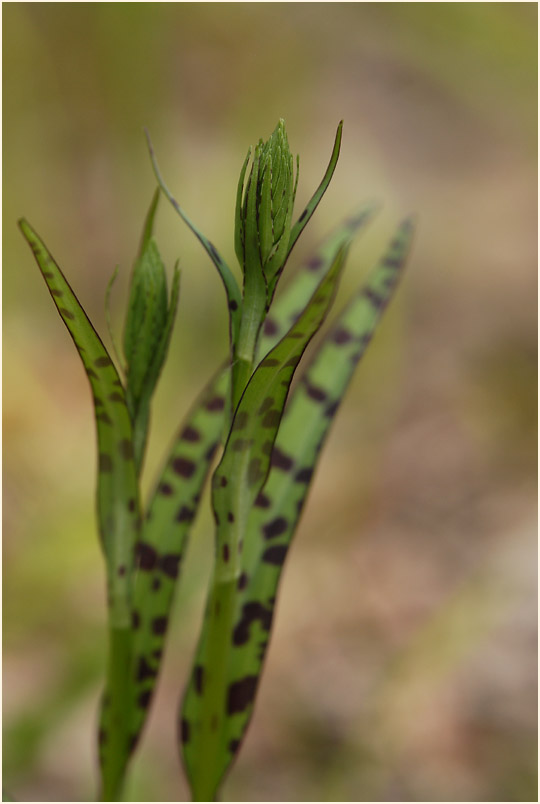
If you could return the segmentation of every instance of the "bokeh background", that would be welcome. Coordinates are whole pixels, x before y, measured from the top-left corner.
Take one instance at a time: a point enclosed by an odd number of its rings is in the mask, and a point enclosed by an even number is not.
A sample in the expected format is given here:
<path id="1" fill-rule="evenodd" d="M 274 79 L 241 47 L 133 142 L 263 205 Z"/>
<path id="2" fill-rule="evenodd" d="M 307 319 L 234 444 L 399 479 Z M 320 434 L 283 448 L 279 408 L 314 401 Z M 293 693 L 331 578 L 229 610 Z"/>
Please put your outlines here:
<path id="1" fill-rule="evenodd" d="M 298 208 L 308 199 L 326 168 L 337 122 L 345 119 L 342 156 L 332 185 L 295 251 L 296 264 L 344 216 L 370 197 L 385 202 L 379 217 L 353 247 L 337 307 L 353 292 L 403 216 L 414 210 L 420 219 L 414 251 L 401 289 L 357 374 L 327 445 L 286 570 L 271 649 L 250 733 L 222 794 L 229 800 L 537 800 L 536 688 L 537 214 L 537 7 L 534 3 L 20 4 L 3 5 L 4 463 L 4 784 L 19 801 L 92 800 L 96 781 L 93 729 L 104 664 L 104 592 L 102 563 L 94 528 L 95 435 L 86 377 L 15 222 L 23 214 L 42 234 L 108 344 L 102 298 L 115 264 L 122 267 L 112 298 L 113 325 L 120 338 L 126 289 L 143 219 L 154 185 L 142 131 L 149 126 L 166 180 L 192 218 L 233 263 L 233 215 L 237 176 L 247 147 L 285 118 L 292 150 L 302 153 Z M 169 361 L 157 393 L 145 482 L 148 487 L 181 416 L 225 352 L 226 320 L 222 286 L 199 244 L 164 203 L 159 214 L 157 237 L 169 267 L 179 255 L 183 272 L 179 318 Z M 198 632 L 212 546 L 212 528 L 207 496 L 195 529 L 177 603 L 160 691 L 127 791 L 132 800 L 186 801 L 188 794 L 175 751 L 174 715 Z"/>

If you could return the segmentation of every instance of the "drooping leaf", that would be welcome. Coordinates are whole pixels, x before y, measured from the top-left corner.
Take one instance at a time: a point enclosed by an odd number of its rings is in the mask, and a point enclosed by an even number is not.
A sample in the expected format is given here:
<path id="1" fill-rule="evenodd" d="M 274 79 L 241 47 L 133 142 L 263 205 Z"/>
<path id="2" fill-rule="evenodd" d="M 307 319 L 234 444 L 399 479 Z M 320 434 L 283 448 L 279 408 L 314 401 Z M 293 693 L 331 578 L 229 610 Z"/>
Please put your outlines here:
<path id="1" fill-rule="evenodd" d="M 123 387 L 115 367 L 108 353 L 60 269 L 43 242 L 26 220 L 22 219 L 18 224 L 33 252 L 54 302 L 77 348 L 91 386 L 97 431 L 98 461 L 97 503 L 99 531 L 106 562 L 110 642 L 108 672 L 109 696 L 103 706 L 100 753 L 104 795 L 117 794 L 123 774 L 120 759 L 129 737 L 125 726 L 126 700 L 119 679 L 128 672 L 131 648 L 131 605 L 134 550 L 140 518 L 137 480 L 133 455 L 132 429 Z"/>
<path id="2" fill-rule="evenodd" d="M 231 680 L 230 667 L 237 587 L 243 571 L 242 550 L 250 510 L 268 474 L 274 442 L 293 373 L 310 339 L 320 327 L 331 304 L 344 260 L 346 247 L 342 247 L 299 319 L 256 369 L 250 380 L 235 412 L 231 430 L 222 459 L 213 477 L 212 496 L 216 527 L 216 562 L 207 605 L 204 625 L 193 670 L 184 701 L 180 731 L 185 762 L 193 794 L 197 800 L 212 800 L 231 757 L 231 748 L 227 739 L 229 719 L 247 707 L 251 699 L 251 678 Z M 263 560 L 274 560 L 270 555 Z"/>
<path id="3" fill-rule="evenodd" d="M 225 261 L 214 246 L 191 221 L 168 189 L 160 173 L 152 143 L 148 131 L 145 130 L 150 155 L 155 175 L 161 189 L 173 207 L 200 242 L 218 270 L 226 291 L 229 311 L 231 346 L 236 343 L 240 326 L 242 299 L 239 287 L 233 274 Z"/>

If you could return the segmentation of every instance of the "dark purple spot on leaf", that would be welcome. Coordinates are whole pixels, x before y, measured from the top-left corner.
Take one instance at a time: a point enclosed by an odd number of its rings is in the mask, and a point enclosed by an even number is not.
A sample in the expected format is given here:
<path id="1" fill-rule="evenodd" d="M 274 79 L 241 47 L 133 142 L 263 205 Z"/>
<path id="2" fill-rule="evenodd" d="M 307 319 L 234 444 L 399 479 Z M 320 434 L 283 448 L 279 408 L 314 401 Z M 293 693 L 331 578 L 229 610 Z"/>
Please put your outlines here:
<path id="1" fill-rule="evenodd" d="M 155 635 L 161 635 L 165 634 L 167 627 L 168 618 L 165 616 L 155 618 L 152 622 L 152 630 Z"/>
<path id="2" fill-rule="evenodd" d="M 215 412 L 223 410 L 225 405 L 225 400 L 221 397 L 214 397 L 206 403 L 205 407 L 208 411 Z"/>
<path id="3" fill-rule="evenodd" d="M 194 443 L 199 441 L 201 437 L 199 431 L 195 428 L 189 425 L 184 428 L 181 434 L 181 439 L 188 442 Z"/>
<path id="4" fill-rule="evenodd" d="M 240 746 L 241 742 L 242 741 L 235 739 L 231 739 L 233 740 L 230 740 L 228 748 L 229 748 L 230 753 L 235 754 L 238 750 Z"/>
<path id="5" fill-rule="evenodd" d="M 319 257 L 317 256 L 310 259 L 307 264 L 307 269 L 310 271 L 317 271 L 324 265 L 324 261 Z"/>
<path id="6" fill-rule="evenodd" d="M 233 513 L 231 512 L 229 512 L 228 515 L 228 522 L 232 523 L 235 521 L 235 517 Z"/>
<path id="7" fill-rule="evenodd" d="M 263 562 L 279 566 L 283 564 L 285 560 L 287 552 L 287 546 L 283 545 L 276 545 L 267 548 L 263 554 L 262 557 Z"/>
<path id="8" fill-rule="evenodd" d="M 117 573 L 119 577 L 121 577 L 125 576 L 126 572 L 126 569 L 125 565 L 120 565 L 117 570 Z"/>
<path id="9" fill-rule="evenodd" d="M 156 550 L 150 545 L 144 542 L 138 542 L 136 546 L 136 560 L 140 569 L 146 571 L 153 570 L 156 565 L 158 556 Z"/>
<path id="10" fill-rule="evenodd" d="M 250 636 L 250 627 L 253 622 L 259 621 L 262 629 L 269 631 L 271 626 L 273 613 L 272 609 L 268 609 L 260 603 L 256 601 L 251 601 L 243 605 L 242 610 L 242 615 L 233 632 L 233 644 L 238 646 L 248 643 Z"/>
<path id="11" fill-rule="evenodd" d="M 174 579 L 177 578 L 180 559 L 180 555 L 174 554 L 169 553 L 162 556 L 159 561 L 159 566 L 163 573 L 169 577 Z"/>
<path id="12" fill-rule="evenodd" d="M 279 423 L 281 418 L 281 414 L 279 410 L 270 410 L 265 414 L 261 424 L 263 428 L 272 428 L 276 427 Z"/>
<path id="13" fill-rule="evenodd" d="M 255 694 L 257 685 L 258 677 L 254 676 L 247 676 L 240 680 L 229 684 L 227 703 L 227 713 L 230 715 L 244 711 L 253 701 Z"/>
<path id="14" fill-rule="evenodd" d="M 237 586 L 238 590 L 243 590 L 247 585 L 248 581 L 248 577 L 246 573 L 242 572 L 238 579 Z"/>
<path id="15" fill-rule="evenodd" d="M 293 466 L 293 462 L 292 458 L 288 456 L 284 453 L 276 446 L 275 446 L 272 453 L 271 464 L 274 467 L 286 471 L 290 470 Z"/>
<path id="16" fill-rule="evenodd" d="M 189 721 L 183 718 L 180 723 L 180 738 L 182 743 L 185 744 L 189 742 L 190 736 L 190 726 Z"/>
<path id="17" fill-rule="evenodd" d="M 112 472 L 113 468 L 113 463 L 111 458 L 108 454 L 100 453 L 99 456 L 99 471 L 109 473 L 107 472 Z"/>
<path id="18" fill-rule="evenodd" d="M 322 389 L 318 387 L 311 384 L 307 378 L 304 379 L 304 384 L 308 397 L 315 401 L 320 402 L 324 401 L 327 397 L 327 393 Z"/>
<path id="19" fill-rule="evenodd" d="M 151 587 L 153 591 L 158 591 L 161 587 L 161 581 L 159 577 L 154 577 L 152 581 L 152 587 Z"/>
<path id="20" fill-rule="evenodd" d="M 100 421 L 109 425 L 112 425 L 112 421 L 108 414 L 106 412 L 102 412 L 96 415 L 96 419 Z"/>
<path id="21" fill-rule="evenodd" d="M 133 459 L 133 447 L 132 442 L 128 439 L 122 439 L 119 443 L 118 447 L 121 455 L 125 460 L 129 460 Z"/>
<path id="22" fill-rule="evenodd" d="M 63 291 L 58 289 L 51 289 L 50 291 L 52 295 L 56 297 L 60 297 L 63 295 Z"/>
<path id="23" fill-rule="evenodd" d="M 234 312 L 235 311 L 238 309 L 238 305 L 236 301 L 237 300 L 231 299 L 229 302 L 229 309 Z"/>
<path id="24" fill-rule="evenodd" d="M 260 458 L 255 457 L 250 460 L 248 467 L 247 478 L 248 483 L 250 486 L 254 485 L 258 482 L 264 477 L 264 473 L 261 466 L 261 462 Z"/>
<path id="25" fill-rule="evenodd" d="M 274 358 L 266 357 L 260 364 L 261 367 L 274 367 L 280 365 L 280 361 Z"/>
<path id="26" fill-rule="evenodd" d="M 232 429 L 235 430 L 240 430 L 244 428 L 247 424 L 249 420 L 249 414 L 244 411 L 239 411 L 235 416 Z"/>
<path id="27" fill-rule="evenodd" d="M 274 398 L 272 397 L 266 397 L 261 405 L 259 409 L 259 414 L 263 414 L 272 408 L 272 407 L 274 403 Z"/>
<path id="28" fill-rule="evenodd" d="M 193 674 L 193 678 L 194 686 L 196 693 L 200 695 L 203 691 L 204 677 L 204 669 L 202 665 L 195 665 Z"/>
<path id="29" fill-rule="evenodd" d="M 106 367 L 112 365 L 112 363 L 109 357 L 107 356 L 103 356 L 98 358 L 93 362 L 95 366 L 100 368 L 102 367 Z"/>
<path id="30" fill-rule="evenodd" d="M 325 412 L 325 416 L 329 418 L 332 418 L 336 413 L 339 407 L 340 402 L 337 400 L 329 405 L 326 409 Z"/>
<path id="31" fill-rule="evenodd" d="M 196 466 L 194 462 L 188 459 L 180 457 L 176 457 L 172 463 L 172 467 L 175 473 L 181 476 L 186 478 L 190 478 L 194 473 L 196 469 Z"/>
<path id="32" fill-rule="evenodd" d="M 224 544 L 222 550 L 222 554 L 224 562 L 228 562 L 230 558 L 230 551 L 229 546 L 228 544 Z"/>
<path id="33" fill-rule="evenodd" d="M 279 536 L 286 532 L 288 526 L 288 522 L 285 518 L 280 516 L 275 518 L 265 525 L 264 525 L 262 529 L 265 539 L 271 539 Z"/>
<path id="34" fill-rule="evenodd" d="M 342 327 L 338 327 L 332 334 L 332 341 L 338 345 L 342 345 L 347 343 L 351 341 L 353 336 L 349 331 Z"/>
<path id="35" fill-rule="evenodd" d="M 254 505 L 257 507 L 266 509 L 266 508 L 270 507 L 271 502 L 269 498 L 262 492 L 260 492 L 255 500 Z"/>
<path id="36" fill-rule="evenodd" d="M 171 496 L 173 493 L 173 489 L 171 485 L 168 483 L 164 482 L 159 485 L 158 489 L 159 493 L 163 495 L 164 496 Z"/>
<path id="37" fill-rule="evenodd" d="M 137 629 L 140 625 L 140 616 L 138 611 L 133 610 L 132 613 L 132 625 L 133 629 Z"/>
<path id="38" fill-rule="evenodd" d="M 141 656 L 139 660 L 137 667 L 136 676 L 136 680 L 140 682 L 149 679 L 153 679 L 156 675 L 156 671 L 149 665 L 144 656 Z"/>
<path id="39" fill-rule="evenodd" d="M 123 403 L 125 402 L 124 396 L 119 392 L 114 392 L 109 395 L 109 400 L 112 401 Z"/>
<path id="40" fill-rule="evenodd" d="M 180 509 L 176 517 L 176 522 L 191 522 L 194 515 L 194 511 L 184 505 Z"/>
<path id="41" fill-rule="evenodd" d="M 386 304 L 386 299 L 378 294 L 371 288 L 366 288 L 363 292 L 363 296 L 371 303 L 373 307 L 379 310 L 383 309 Z"/>
<path id="42" fill-rule="evenodd" d="M 276 335 L 279 331 L 278 325 L 270 318 L 266 318 L 264 325 L 264 335 L 271 336 Z"/>
<path id="43" fill-rule="evenodd" d="M 313 469 L 310 467 L 306 467 L 301 469 L 296 473 L 295 478 L 295 482 L 305 483 L 309 483 L 312 477 L 313 473 Z"/>
<path id="44" fill-rule="evenodd" d="M 69 320 L 74 320 L 75 316 L 72 312 L 64 308 L 58 308 L 63 317 Z"/>
<path id="45" fill-rule="evenodd" d="M 140 708 L 146 709 L 149 705 L 151 698 L 151 690 L 146 690 L 141 692 L 138 698 L 138 704 Z"/>

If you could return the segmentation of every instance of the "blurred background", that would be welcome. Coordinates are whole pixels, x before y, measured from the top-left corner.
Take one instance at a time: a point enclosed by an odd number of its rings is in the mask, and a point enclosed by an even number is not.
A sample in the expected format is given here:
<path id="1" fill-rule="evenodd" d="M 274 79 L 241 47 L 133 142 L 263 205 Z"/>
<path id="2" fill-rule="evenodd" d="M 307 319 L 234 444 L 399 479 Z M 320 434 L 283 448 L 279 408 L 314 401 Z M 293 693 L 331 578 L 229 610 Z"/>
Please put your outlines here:
<path id="1" fill-rule="evenodd" d="M 166 181 L 193 220 L 234 264 L 233 221 L 237 177 L 248 146 L 285 118 L 292 151 L 301 153 L 299 212 L 326 169 L 338 120 L 345 119 L 341 158 L 331 187 L 296 249 L 290 271 L 334 225 L 366 199 L 381 199 L 383 211 L 353 246 L 337 307 L 354 291 L 404 215 L 418 213 L 418 232 L 406 277 L 357 375 L 332 431 L 284 575 L 273 638 L 252 725 L 239 758 L 222 791 L 225 800 L 536 800 L 537 258 L 537 6 L 531 3 L 16 4 L 3 5 L 4 593 L 4 783 L 16 799 L 30 801 L 90 800 L 95 796 L 96 766 L 93 734 L 104 665 L 105 621 L 103 572 L 94 519 L 95 435 L 87 379 L 15 222 L 23 214 L 44 238 L 107 344 L 103 294 L 116 263 L 122 268 L 112 295 L 113 326 L 120 341 L 129 273 L 154 183 L 142 131 L 148 125 Z M 158 215 L 157 237 L 168 267 L 181 258 L 182 284 L 178 325 L 154 406 L 152 436 L 144 483 L 148 489 L 181 416 L 227 349 L 224 293 L 210 260 L 165 202 Z M 185 682 L 198 632 L 212 548 L 212 524 L 205 496 L 181 583 L 160 690 L 130 780 L 127 799 L 177 801 L 188 797 L 175 746 L 174 712 Z"/>

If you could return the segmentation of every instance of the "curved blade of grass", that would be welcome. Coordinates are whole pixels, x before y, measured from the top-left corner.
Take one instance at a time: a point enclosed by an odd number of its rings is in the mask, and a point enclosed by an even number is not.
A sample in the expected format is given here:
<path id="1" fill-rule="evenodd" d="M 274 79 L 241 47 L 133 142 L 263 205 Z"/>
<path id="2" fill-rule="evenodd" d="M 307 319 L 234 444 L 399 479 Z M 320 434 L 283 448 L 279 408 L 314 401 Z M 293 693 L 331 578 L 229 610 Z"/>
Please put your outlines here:
<path id="1" fill-rule="evenodd" d="M 223 724 L 229 749 L 229 763 L 238 750 L 252 715 L 254 698 L 263 665 L 271 629 L 278 586 L 287 552 L 296 529 L 325 439 L 357 365 L 370 341 L 383 313 L 397 286 L 410 247 L 413 231 L 412 220 L 407 220 L 402 224 L 385 255 L 372 271 L 365 285 L 348 305 L 318 348 L 311 362 L 289 400 L 275 443 L 271 470 L 265 485 L 250 513 L 243 559 L 243 574 L 239 580 L 234 609 L 233 649 L 229 662 L 230 677 L 236 685 L 241 684 L 252 693 L 249 701 Z"/>
<path id="2" fill-rule="evenodd" d="M 138 488 L 133 457 L 132 428 L 121 381 L 108 353 L 59 267 L 42 241 L 26 220 L 22 219 L 18 225 L 31 248 L 56 306 L 77 348 L 91 386 L 97 430 L 98 460 L 97 502 L 99 531 L 106 561 L 110 641 L 108 675 L 109 694 L 105 704 L 100 737 L 100 757 L 102 765 L 103 796 L 118 796 L 122 778 L 121 757 L 128 739 L 124 720 L 129 702 L 125 696 L 124 683 L 129 666 L 131 647 L 131 603 L 134 548 L 139 522 Z"/>
<path id="3" fill-rule="evenodd" d="M 151 140 L 148 132 L 145 128 L 145 134 L 147 139 L 150 156 L 155 176 L 161 189 L 173 207 L 200 242 L 216 267 L 224 285 L 227 297 L 229 312 L 231 347 L 236 343 L 240 326 L 242 299 L 240 289 L 232 272 L 213 244 L 209 241 L 191 221 L 168 189 L 161 175 Z"/>
<path id="4" fill-rule="evenodd" d="M 334 145 L 329 164 L 321 182 L 317 189 L 303 211 L 298 220 L 291 229 L 287 255 L 289 256 L 298 238 L 309 221 L 327 189 L 333 176 L 338 161 L 342 138 L 343 121 L 340 121 L 336 133 Z"/>
<path id="5" fill-rule="evenodd" d="M 308 343 L 321 325 L 332 302 L 344 261 L 346 248 L 341 247 L 331 268 L 323 279 L 300 318 L 255 370 L 238 405 L 223 456 L 212 480 L 212 496 L 216 527 L 216 562 L 206 609 L 205 621 L 198 648 L 193 673 L 187 688 L 181 719 L 180 734 L 186 768 L 195 800 L 204 801 L 213 799 L 220 781 L 230 761 L 231 753 L 228 738 L 228 721 L 247 707 L 251 699 L 251 678 L 230 679 L 230 661 L 234 646 L 231 641 L 238 582 L 242 575 L 242 549 L 250 510 L 264 483 L 269 471 L 273 445 L 294 371 Z"/>

